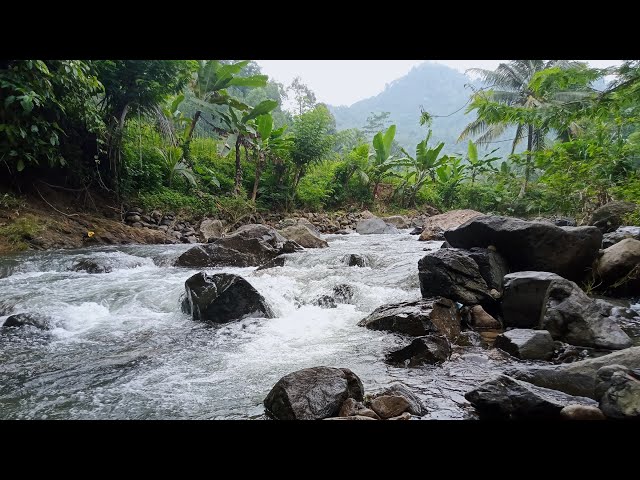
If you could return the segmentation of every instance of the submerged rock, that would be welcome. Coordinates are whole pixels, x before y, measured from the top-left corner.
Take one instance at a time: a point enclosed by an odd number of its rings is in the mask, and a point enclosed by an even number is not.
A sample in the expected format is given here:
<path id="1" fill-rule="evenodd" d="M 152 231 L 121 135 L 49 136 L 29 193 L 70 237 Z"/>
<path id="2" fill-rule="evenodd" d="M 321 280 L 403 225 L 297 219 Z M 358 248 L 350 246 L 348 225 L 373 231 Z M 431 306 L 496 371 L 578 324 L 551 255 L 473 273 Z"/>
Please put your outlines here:
<path id="1" fill-rule="evenodd" d="M 419 337 L 414 340 L 407 346 L 399 350 L 391 352 L 386 355 L 385 359 L 388 363 L 395 364 L 405 364 L 409 367 L 414 367 L 426 364 L 436 364 L 441 363 L 449 359 L 451 355 L 451 345 L 449 341 L 446 337 L 437 335 L 427 335 L 429 336 Z"/>
<path id="2" fill-rule="evenodd" d="M 267 415 L 278 420 L 314 420 L 337 416 L 341 407 L 347 398 L 352 398 L 357 401 L 363 401 L 364 389 L 361 381 L 356 374 L 346 368 L 336 368 L 320 366 L 300 370 L 291 373 L 281 378 L 275 385 L 264 400 L 264 404 Z"/>
<path id="3" fill-rule="evenodd" d="M 512 272 L 519 271 L 542 271 L 555 273 L 572 280 L 581 280 L 597 256 L 602 240 L 602 233 L 596 227 L 558 227 L 548 222 L 531 222 L 509 217 L 483 216 L 471 220 L 457 228 L 446 232 L 445 237 L 451 246 L 457 248 L 487 247 L 493 245 L 507 261 Z"/>
<path id="4" fill-rule="evenodd" d="M 111 264 L 106 262 L 93 259 L 85 259 L 76 263 L 71 269 L 72 270 L 77 272 L 84 271 L 91 274 L 108 273 L 112 272 L 113 268 Z"/>
<path id="5" fill-rule="evenodd" d="M 333 297 L 337 303 L 349 303 L 352 301 L 355 294 L 355 290 L 354 287 L 348 284 L 338 284 L 333 287 L 332 291 Z"/>
<path id="6" fill-rule="evenodd" d="M 283 267 L 285 264 L 285 257 L 283 256 L 279 256 L 262 265 L 257 268 L 256 271 L 278 267 Z"/>
<path id="7" fill-rule="evenodd" d="M 441 297 L 440 299 L 421 300 L 414 302 L 406 302 L 381 306 L 376 309 L 367 317 L 359 322 L 358 325 L 373 330 L 383 330 L 413 336 L 422 336 L 430 334 L 440 334 L 452 339 L 456 338 L 460 333 L 460 316 L 455 304 L 450 300 Z"/>
<path id="8" fill-rule="evenodd" d="M 19 314 L 12 315 L 7 318 L 2 326 L 3 328 L 32 326 L 42 330 L 50 330 L 53 326 L 53 322 L 51 318 L 45 315 L 30 313 L 17 313 Z"/>
<path id="9" fill-rule="evenodd" d="M 337 308 L 337 305 L 334 298 L 332 296 L 328 295 L 324 295 L 319 297 L 312 301 L 312 305 L 318 306 L 322 308 Z"/>
<path id="10" fill-rule="evenodd" d="M 349 254 L 343 257 L 343 262 L 350 266 L 364 267 L 368 266 L 368 262 L 364 256 L 357 254 Z"/>
<path id="11" fill-rule="evenodd" d="M 183 304 L 183 308 L 193 316 L 194 320 L 203 320 L 218 323 L 225 323 L 250 316 L 257 316 L 269 318 L 273 318 L 273 313 L 263 297 L 243 278 L 237 275 L 225 273 L 211 275 L 201 272 L 192 276 L 185 282 L 186 300 Z"/>
<path id="12" fill-rule="evenodd" d="M 512 419 L 541 418 L 546 419 L 559 418 L 563 408 L 569 405 L 579 405 L 596 406 L 596 402 L 588 398 L 574 396 L 561 392 L 536 386 L 510 377 L 506 375 L 498 375 L 486 381 L 466 394 L 465 397 L 476 409 L 481 418 L 499 418 Z"/>

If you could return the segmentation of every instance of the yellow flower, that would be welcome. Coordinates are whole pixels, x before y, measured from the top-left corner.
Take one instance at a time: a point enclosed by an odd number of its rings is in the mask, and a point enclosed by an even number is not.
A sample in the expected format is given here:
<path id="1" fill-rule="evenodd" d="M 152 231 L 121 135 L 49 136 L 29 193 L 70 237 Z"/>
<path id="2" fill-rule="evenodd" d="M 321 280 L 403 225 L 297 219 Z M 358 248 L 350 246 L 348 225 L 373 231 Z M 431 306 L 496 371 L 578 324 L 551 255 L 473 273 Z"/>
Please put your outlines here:
<path id="1" fill-rule="evenodd" d="M 88 238 L 92 238 L 93 237 L 95 233 L 92 231 L 88 231 L 87 234 Z"/>

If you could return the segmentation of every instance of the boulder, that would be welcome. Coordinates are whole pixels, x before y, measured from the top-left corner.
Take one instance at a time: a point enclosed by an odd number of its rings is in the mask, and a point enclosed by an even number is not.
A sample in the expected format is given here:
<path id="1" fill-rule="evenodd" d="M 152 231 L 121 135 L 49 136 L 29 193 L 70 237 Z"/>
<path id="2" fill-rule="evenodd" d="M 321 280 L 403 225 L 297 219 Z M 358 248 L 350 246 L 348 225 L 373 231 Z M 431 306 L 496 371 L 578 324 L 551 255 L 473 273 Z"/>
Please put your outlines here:
<path id="1" fill-rule="evenodd" d="M 357 233 L 362 235 L 369 234 L 395 234 L 399 233 L 397 229 L 393 225 L 389 225 L 385 223 L 382 219 L 375 217 L 373 218 L 361 220 L 357 223 L 356 228 Z"/>
<path id="2" fill-rule="evenodd" d="M 560 417 L 566 420 L 576 420 L 580 421 L 587 420 L 605 420 L 606 418 L 601 410 L 597 407 L 584 405 L 575 404 L 573 405 L 568 405 L 560 411 Z"/>
<path id="3" fill-rule="evenodd" d="M 407 218 L 403 216 L 390 216 L 380 218 L 386 223 L 394 226 L 399 229 L 406 229 L 410 227 L 410 224 Z"/>
<path id="4" fill-rule="evenodd" d="M 486 346 L 486 342 L 478 332 L 472 331 L 464 331 L 459 335 L 455 341 L 455 345 L 466 347 L 482 347 Z"/>
<path id="5" fill-rule="evenodd" d="M 408 410 L 410 406 L 408 401 L 403 396 L 389 395 L 382 395 L 371 400 L 371 408 L 381 419 L 389 419 L 400 415 L 404 412 Z"/>
<path id="6" fill-rule="evenodd" d="M 597 260 L 595 269 L 596 275 L 599 280 L 602 287 L 607 288 L 613 291 L 630 295 L 640 295 L 640 241 L 633 238 L 627 238 L 619 242 L 604 250 L 603 255 Z"/>
<path id="7" fill-rule="evenodd" d="M 305 248 L 325 248 L 329 246 L 327 242 L 313 233 L 307 226 L 298 223 L 297 225 L 286 227 L 280 233 L 289 240 L 293 241 Z"/>
<path id="8" fill-rule="evenodd" d="M 420 287 L 423 298 L 443 296 L 465 305 L 474 305 L 478 304 L 487 305 L 493 304 L 495 300 L 490 293 L 490 289 L 480 273 L 477 263 L 470 257 L 468 252 L 457 249 L 441 249 L 430 252 L 418 262 Z"/>
<path id="9" fill-rule="evenodd" d="M 617 419 L 640 419 L 640 370 L 633 371 L 621 366 L 617 366 L 618 368 L 612 372 L 610 370 L 606 372 L 606 383 L 608 387 L 604 392 L 600 400 L 600 408 L 607 417 Z M 603 375 L 602 368 L 598 373 L 599 380 Z"/>
<path id="10" fill-rule="evenodd" d="M 255 270 L 261 270 L 268 269 L 278 267 L 283 267 L 285 264 L 285 257 L 283 256 L 279 256 L 275 258 L 264 264 L 260 266 Z"/>
<path id="11" fill-rule="evenodd" d="M 525 360 L 548 360 L 552 357 L 554 350 L 554 342 L 552 337 L 548 331 L 542 330 L 518 329 L 512 329 L 496 337 L 494 346 L 504 351 L 517 358 Z"/>
<path id="12" fill-rule="evenodd" d="M 501 329 L 502 327 L 501 323 L 496 319 L 485 311 L 481 305 L 475 305 L 470 309 L 469 314 L 472 327 L 476 330 L 492 330 Z"/>
<path id="13" fill-rule="evenodd" d="M 202 320 L 217 323 L 225 323 L 250 316 L 273 318 L 273 313 L 263 297 L 243 278 L 237 275 L 225 273 L 210 275 L 200 272 L 191 277 L 185 282 L 186 298 L 183 309 L 192 315 L 194 320 Z"/>
<path id="14" fill-rule="evenodd" d="M 446 337 L 438 335 L 429 335 L 414 339 L 411 343 L 402 349 L 390 352 L 385 356 L 385 361 L 391 364 L 401 364 L 410 367 L 414 367 L 426 364 L 436 364 L 441 363 L 449 359 L 451 355 L 451 345 L 449 341 Z"/>
<path id="15" fill-rule="evenodd" d="M 501 374 L 487 380 L 474 389 L 465 394 L 465 398 L 475 407 L 481 418 L 523 419 L 527 418 L 546 419 L 558 419 L 563 408 L 569 405 L 579 405 L 596 406 L 596 402 L 588 398 L 569 395 L 565 393 L 533 385 Z"/>
<path id="16" fill-rule="evenodd" d="M 627 238 L 632 238 L 640 241 L 640 226 L 622 226 L 613 232 L 607 233 L 603 235 L 602 249 L 603 247 L 605 249 Z"/>
<path id="17" fill-rule="evenodd" d="M 525 272 L 507 274 L 504 279 L 505 285 L 502 304 L 502 315 L 506 326 L 548 330 L 554 339 L 561 340 L 573 345 L 609 349 L 621 349 L 631 346 L 631 341 L 614 319 L 605 314 L 595 301 L 586 295 L 575 283 L 548 272 Z"/>
<path id="18" fill-rule="evenodd" d="M 280 253 L 293 253 L 297 252 L 305 250 L 304 249 L 304 248 L 295 242 L 291 240 L 286 240 L 288 241 L 285 241 L 281 248 Z"/>
<path id="19" fill-rule="evenodd" d="M 224 225 L 222 221 L 217 219 L 204 218 L 199 227 L 199 232 L 204 242 L 208 242 L 210 239 L 214 239 L 221 238 L 224 232 Z"/>
<path id="20" fill-rule="evenodd" d="M 412 231 L 411 230 L 410 235 L 421 235 L 423 228 L 421 227 L 414 227 Z"/>
<path id="21" fill-rule="evenodd" d="M 493 245 L 506 260 L 512 272 L 530 270 L 552 272 L 572 280 L 578 280 L 584 277 L 586 272 L 597 255 L 602 242 L 602 234 L 596 227 L 558 227 L 548 222 L 531 222 L 509 217 L 483 216 L 471 220 L 457 228 L 446 232 L 445 237 L 451 246 L 457 248 L 487 247 Z"/>
<path id="22" fill-rule="evenodd" d="M 575 218 L 567 217 L 558 217 L 554 218 L 553 223 L 557 226 L 568 226 L 573 227 L 577 226 L 577 223 Z"/>
<path id="23" fill-rule="evenodd" d="M 368 266 L 368 261 L 364 256 L 357 254 L 349 254 L 345 256 L 341 260 L 349 266 L 365 267 Z"/>
<path id="24" fill-rule="evenodd" d="M 420 399 L 405 385 L 396 381 L 373 396 L 372 398 L 385 395 L 401 396 L 408 402 L 409 406 L 407 410 L 411 415 L 421 416 L 428 413 L 426 408 Z"/>
<path id="25" fill-rule="evenodd" d="M 2 326 L 3 328 L 32 326 L 41 330 L 48 330 L 53 328 L 53 321 L 49 316 L 30 313 L 19 313 L 10 316 L 7 318 Z"/>
<path id="26" fill-rule="evenodd" d="M 460 317 L 456 305 L 451 300 L 443 298 L 384 305 L 374 310 L 370 315 L 359 322 L 358 326 L 374 330 L 383 330 L 418 337 L 433 334 L 443 335 L 453 340 L 460 334 Z"/>
<path id="27" fill-rule="evenodd" d="M 108 273 L 112 272 L 113 268 L 111 264 L 104 260 L 89 259 L 85 259 L 76 263 L 71 269 L 72 270 L 77 272 L 84 271 L 91 274 Z"/>
<path id="28" fill-rule="evenodd" d="M 316 420 L 338 415 L 341 407 L 348 398 L 352 398 L 358 401 L 363 401 L 364 388 L 358 376 L 348 369 L 319 366 L 296 371 L 282 377 L 275 385 L 264 400 L 264 404 L 267 415 L 278 420 Z"/>
<path id="29" fill-rule="evenodd" d="M 591 358 L 567 364 L 527 367 L 517 367 L 506 370 L 505 374 L 524 381 L 543 387 L 559 390 L 574 395 L 585 396 L 600 400 L 596 395 L 596 381 L 598 370 L 605 366 L 614 365 L 621 365 L 631 370 L 640 368 L 640 346 L 625 349 L 596 358 Z"/>
<path id="30" fill-rule="evenodd" d="M 502 293 L 503 281 L 503 277 L 509 273 L 509 266 L 503 256 L 496 252 L 494 248 L 483 248 L 475 247 L 469 250 L 468 255 L 475 261 L 479 268 L 480 274 L 487 284 L 490 289 L 495 289 Z"/>
<path id="31" fill-rule="evenodd" d="M 361 212 L 360 217 L 363 219 L 370 219 L 377 218 L 376 216 L 369 211 L 367 210 L 363 210 L 365 211 Z"/>
<path id="32" fill-rule="evenodd" d="M 444 231 L 456 228 L 468 221 L 477 217 L 485 215 L 475 210 L 466 210 L 454 210 L 441 214 L 432 216 L 425 219 L 423 225 L 423 229 L 418 240 L 424 241 L 433 240 L 444 240 Z"/>
<path id="33" fill-rule="evenodd" d="M 614 201 L 608 203 L 594 211 L 588 224 L 598 227 L 603 233 L 613 232 L 624 223 L 624 218 L 627 214 L 632 213 L 638 209 L 638 205 L 628 202 Z"/>

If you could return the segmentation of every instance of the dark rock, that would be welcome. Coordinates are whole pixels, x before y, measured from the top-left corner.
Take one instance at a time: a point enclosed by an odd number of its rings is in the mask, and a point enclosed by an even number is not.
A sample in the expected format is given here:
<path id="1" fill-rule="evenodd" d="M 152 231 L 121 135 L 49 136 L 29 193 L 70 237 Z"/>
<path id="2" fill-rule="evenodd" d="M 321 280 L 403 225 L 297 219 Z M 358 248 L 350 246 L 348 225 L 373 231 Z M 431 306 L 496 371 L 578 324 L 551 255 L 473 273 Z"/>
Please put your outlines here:
<path id="1" fill-rule="evenodd" d="M 368 263 L 366 259 L 362 256 L 358 254 L 349 254 L 344 257 L 343 258 L 343 262 L 350 266 L 364 267 L 368 266 Z"/>
<path id="2" fill-rule="evenodd" d="M 638 209 L 638 207 L 635 203 L 615 201 L 608 203 L 594 211 L 589 222 L 590 225 L 593 225 L 600 229 L 603 233 L 608 233 L 614 231 L 623 224 L 624 218 L 627 214 L 632 213 Z"/>
<path id="3" fill-rule="evenodd" d="M 599 369 L 596 374 L 595 393 L 594 398 L 598 399 L 602 399 L 602 398 L 612 385 L 613 379 L 613 375 L 618 372 L 626 374 L 630 372 L 630 369 L 623 365 L 617 364 L 613 364 L 609 365 L 606 365 Z"/>
<path id="4" fill-rule="evenodd" d="M 454 230 L 450 230 L 445 233 L 446 240 L 455 248 L 487 247 L 493 245 L 507 261 L 511 271 L 535 270 L 556 273 L 568 279 L 577 280 L 581 279 L 597 255 L 602 242 L 602 233 L 594 227 L 558 227 L 546 222 L 530 222 L 509 217 L 483 216 L 471 220 Z"/>
<path id="5" fill-rule="evenodd" d="M 278 256 L 272 260 L 262 265 L 255 270 L 260 270 L 278 267 L 283 267 L 285 264 L 285 258 L 287 257 L 282 256 Z"/>
<path id="6" fill-rule="evenodd" d="M 595 271 L 601 287 L 606 288 L 614 292 L 635 296 L 640 294 L 640 241 L 632 238 L 627 238 L 604 250 L 604 254 L 596 261 Z"/>
<path id="7" fill-rule="evenodd" d="M 640 226 L 622 226 L 613 232 L 607 233 L 603 236 L 602 248 L 605 249 L 627 238 L 632 238 L 640 241 Z"/>
<path id="8" fill-rule="evenodd" d="M 363 235 L 370 234 L 395 234 L 399 233 L 396 227 L 392 225 L 387 224 L 379 218 L 375 217 L 374 218 L 366 219 L 362 220 L 357 223 L 356 230 L 359 234 Z"/>
<path id="9" fill-rule="evenodd" d="M 503 277 L 509 273 L 509 267 L 506 260 L 498 253 L 494 249 L 490 249 L 474 247 L 470 250 L 468 254 L 477 264 L 481 275 L 490 289 L 495 289 L 502 293 L 503 282 Z"/>
<path id="10" fill-rule="evenodd" d="M 526 328 L 539 328 L 546 308 L 549 287 L 552 281 L 563 281 L 562 277 L 548 272 L 523 271 L 509 274 L 504 277 L 504 287 L 501 305 L 502 314 L 505 325 L 509 327 Z"/>
<path id="11" fill-rule="evenodd" d="M 478 332 L 470 331 L 464 331 L 459 335 L 455 341 L 457 345 L 465 347 L 485 347 L 486 343 L 482 337 Z"/>
<path id="12" fill-rule="evenodd" d="M 470 257 L 468 253 L 458 249 L 441 249 L 430 252 L 418 262 L 420 287 L 423 298 L 442 296 L 465 305 L 473 305 L 478 304 L 491 305 L 496 301 L 490 294 L 490 289 L 480 273 L 477 263 Z"/>
<path id="13" fill-rule="evenodd" d="M 185 283 L 186 297 L 189 305 L 187 313 L 191 313 L 195 320 L 204 320 L 219 323 L 224 323 L 250 316 L 256 316 L 272 318 L 273 314 L 263 297 L 243 278 L 236 275 L 224 273 L 209 275 L 201 271 L 189 278 Z"/>
<path id="14" fill-rule="evenodd" d="M 422 231 L 423 231 L 423 227 L 415 227 L 410 233 L 410 235 L 421 235 Z"/>
<path id="15" fill-rule="evenodd" d="M 129 215 L 126 217 L 126 221 L 129 223 L 133 223 L 140 222 L 142 219 L 140 215 L 135 214 L 133 215 Z"/>
<path id="16" fill-rule="evenodd" d="M 280 253 L 293 253 L 305 250 L 302 246 L 291 240 L 287 240 L 283 245 L 281 249 Z"/>
<path id="17" fill-rule="evenodd" d="M 280 379 L 265 398 L 264 403 L 266 413 L 274 419 L 283 420 L 312 420 L 321 419 L 338 415 L 341 407 L 347 398 L 353 398 L 357 401 L 363 401 L 364 389 L 361 381 L 351 370 L 344 368 L 336 368 L 320 366 L 299 370 L 289 374 Z"/>
<path id="18" fill-rule="evenodd" d="M 73 271 L 84 271 L 91 274 L 106 273 L 112 272 L 113 268 L 111 264 L 96 260 L 88 259 L 84 259 L 75 264 L 72 268 Z"/>
<path id="19" fill-rule="evenodd" d="M 605 420 L 606 418 L 599 407 L 575 404 L 573 405 L 568 405 L 560 411 L 560 417 L 566 420 L 576 420 L 580 421 L 589 420 Z"/>
<path id="20" fill-rule="evenodd" d="M 505 374 L 524 381 L 543 387 L 559 390 L 574 395 L 579 395 L 599 399 L 595 394 L 597 371 L 603 367 L 609 365 L 621 365 L 631 370 L 640 368 L 640 346 L 629 348 L 596 358 L 592 358 L 567 364 L 529 367 L 519 367 L 506 370 Z"/>
<path id="21" fill-rule="evenodd" d="M 409 406 L 408 402 L 404 397 L 392 395 L 383 395 L 373 399 L 371 402 L 371 408 L 381 419 L 388 419 L 399 415 L 408 410 Z"/>
<path id="22" fill-rule="evenodd" d="M 635 372 L 625 369 L 619 369 L 610 375 L 608 382 L 610 386 L 603 395 L 600 401 L 600 408 L 607 417 L 617 419 L 640 419 L 640 371 Z"/>
<path id="23" fill-rule="evenodd" d="M 32 326 L 42 330 L 50 330 L 53 326 L 53 320 L 49 317 L 44 315 L 29 313 L 19 313 L 8 317 L 3 324 L 3 328 L 16 327 Z"/>
<path id="24" fill-rule="evenodd" d="M 501 323 L 496 319 L 485 311 L 482 306 L 478 305 L 474 305 L 469 311 L 470 321 L 472 327 L 476 330 L 492 330 L 501 329 L 502 327 Z"/>
<path id="25" fill-rule="evenodd" d="M 532 419 L 559 418 L 561 410 L 566 406 L 576 404 L 580 405 L 595 406 L 596 402 L 588 398 L 571 396 L 561 392 L 545 388 L 538 387 L 528 383 L 514 379 L 506 375 L 498 375 L 486 381 L 471 391 L 465 394 L 465 398 L 475 407 L 481 418 Z"/>
<path id="26" fill-rule="evenodd" d="M 353 298 L 355 294 L 355 288 L 348 284 L 339 284 L 334 286 L 332 292 L 334 298 L 337 303 L 350 303 Z"/>
<path id="27" fill-rule="evenodd" d="M 554 219 L 554 224 L 557 226 L 566 226 L 573 227 L 577 226 L 577 222 L 574 218 L 566 217 L 558 217 Z"/>
<path id="28" fill-rule="evenodd" d="M 444 335 L 453 340 L 460 334 L 460 317 L 455 304 L 450 300 L 441 298 L 436 300 L 421 300 L 414 302 L 407 302 L 385 305 L 377 308 L 367 317 L 359 322 L 358 325 L 374 330 L 382 330 L 414 336 L 422 336 L 432 334 L 439 334 Z"/>
<path id="29" fill-rule="evenodd" d="M 419 366 L 425 364 L 436 364 L 441 363 L 449 359 L 451 355 L 451 346 L 449 341 L 444 336 L 430 335 L 429 336 L 419 337 L 415 339 L 407 346 L 399 350 L 391 352 L 385 356 L 386 363 L 395 364 L 405 364 L 409 367 Z"/>
<path id="30" fill-rule="evenodd" d="M 548 331 L 542 330 L 514 329 L 497 336 L 495 341 L 494 346 L 503 350 L 513 356 L 521 359 L 540 360 L 548 360 L 552 357 L 554 349 L 554 343 L 553 339 Z"/>
<path id="31" fill-rule="evenodd" d="M 351 231 L 353 230 L 347 229 L 336 230 L 335 234 L 343 235 L 347 235 L 355 232 Z"/>
<path id="32" fill-rule="evenodd" d="M 337 305 L 334 298 L 332 296 L 328 295 L 324 295 L 319 297 L 312 301 L 312 305 L 318 306 L 322 308 L 337 308 Z"/>
<path id="33" fill-rule="evenodd" d="M 399 382 L 395 382 L 373 396 L 373 398 L 380 396 L 387 395 L 401 396 L 408 402 L 409 406 L 407 410 L 411 415 L 421 416 L 428 413 L 427 409 L 419 398 L 405 385 Z"/>

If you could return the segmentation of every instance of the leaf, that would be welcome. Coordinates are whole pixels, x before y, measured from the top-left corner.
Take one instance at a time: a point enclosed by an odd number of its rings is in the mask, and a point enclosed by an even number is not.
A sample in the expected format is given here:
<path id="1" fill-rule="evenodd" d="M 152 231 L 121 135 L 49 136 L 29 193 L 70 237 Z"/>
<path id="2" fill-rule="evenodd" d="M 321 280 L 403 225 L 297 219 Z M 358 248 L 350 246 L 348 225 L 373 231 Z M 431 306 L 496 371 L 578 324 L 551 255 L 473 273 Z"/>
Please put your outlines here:
<path id="1" fill-rule="evenodd" d="M 230 84 L 234 86 L 253 87 L 263 87 L 267 85 L 268 75 L 255 75 L 248 77 L 235 77 L 231 79 Z"/>
<path id="2" fill-rule="evenodd" d="M 33 108 L 33 101 L 31 97 L 24 95 L 26 96 L 22 96 L 22 98 L 20 102 L 24 111 L 27 113 L 31 112 Z"/>
<path id="3" fill-rule="evenodd" d="M 471 163 L 476 163 L 478 160 L 478 153 L 476 145 L 470 140 L 468 142 L 468 156 Z"/>
<path id="4" fill-rule="evenodd" d="M 219 155 L 223 157 L 227 156 L 229 153 L 235 146 L 236 141 L 237 141 L 238 136 L 239 135 L 234 133 L 227 136 L 224 143 L 221 146 L 219 150 Z"/>
<path id="5" fill-rule="evenodd" d="M 270 112 L 278 106 L 278 102 L 274 100 L 264 100 L 257 105 L 247 114 L 242 118 L 242 122 L 245 123 L 250 120 L 259 116 Z"/>
<path id="6" fill-rule="evenodd" d="M 185 97 L 185 95 L 183 94 L 181 94 L 177 96 L 171 104 L 171 106 L 170 110 L 172 113 L 177 111 L 178 106 L 181 104 Z"/>
<path id="7" fill-rule="evenodd" d="M 264 140 L 268 139 L 271 135 L 273 130 L 273 117 L 270 115 L 262 115 L 256 118 L 257 131 L 261 138 Z"/>
<path id="8" fill-rule="evenodd" d="M 385 134 L 383 139 L 384 141 L 384 145 L 386 156 L 389 156 L 391 149 L 392 143 L 394 139 L 396 132 L 396 125 L 391 125 L 387 130 Z"/>
<path id="9" fill-rule="evenodd" d="M 24 170 L 25 166 L 24 161 L 21 159 L 19 159 L 16 166 L 18 172 L 20 172 Z"/>

